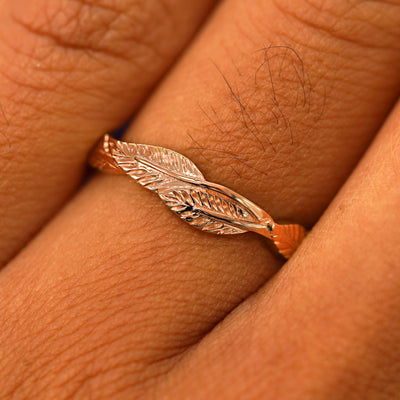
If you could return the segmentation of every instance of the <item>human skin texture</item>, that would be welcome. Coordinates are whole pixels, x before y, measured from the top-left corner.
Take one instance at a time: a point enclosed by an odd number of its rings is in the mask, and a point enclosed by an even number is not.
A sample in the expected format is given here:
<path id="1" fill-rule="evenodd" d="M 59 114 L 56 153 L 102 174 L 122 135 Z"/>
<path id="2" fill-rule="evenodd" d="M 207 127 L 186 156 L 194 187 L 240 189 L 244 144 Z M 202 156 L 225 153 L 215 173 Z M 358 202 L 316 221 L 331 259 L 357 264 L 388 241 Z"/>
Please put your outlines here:
<path id="1" fill-rule="evenodd" d="M 107 131 L 121 125 L 134 113 L 192 36 L 213 4 L 212 0 L 125 1 L 35 0 L 9 0 L 0 2 L 0 132 L 1 170 L 0 218 L 2 225 L 0 232 L 0 266 L 12 258 L 74 192 L 81 181 L 87 154 L 100 131 Z"/>
<path id="2" fill-rule="evenodd" d="M 6 399 L 132 399 L 354 399 L 395 399 L 400 390 L 400 339 L 399 334 L 400 280 L 398 268 L 400 225 L 400 109 L 394 107 L 387 122 L 381 127 L 400 94 L 400 1 L 252 1 L 227 0 L 220 3 L 144 105 L 143 100 L 211 7 L 211 2 L 162 1 L 163 10 L 157 2 L 59 0 L 51 2 L 4 1 L 0 7 L 0 46 L 14 56 L 2 57 L 0 69 L 4 84 L 2 105 L 4 120 L 1 154 L 2 188 L 0 199 L 2 217 L 0 256 L 6 264 L 0 274 L 0 397 Z M 300 222 L 312 230 L 292 259 L 284 264 L 263 239 L 253 234 L 219 237 L 195 230 L 170 214 L 158 198 L 126 177 L 97 175 L 77 190 L 87 152 L 104 132 L 135 112 L 143 104 L 123 139 L 171 148 L 191 158 L 209 180 L 229 187 L 260 205 L 278 221 Z M 22 251 L 21 247 L 39 227 L 44 227 Z M 61 209 L 75 187 L 76 193 Z M 5 32 L 15 32 L 12 42 Z M 58 209 L 57 217 L 44 223 Z"/>

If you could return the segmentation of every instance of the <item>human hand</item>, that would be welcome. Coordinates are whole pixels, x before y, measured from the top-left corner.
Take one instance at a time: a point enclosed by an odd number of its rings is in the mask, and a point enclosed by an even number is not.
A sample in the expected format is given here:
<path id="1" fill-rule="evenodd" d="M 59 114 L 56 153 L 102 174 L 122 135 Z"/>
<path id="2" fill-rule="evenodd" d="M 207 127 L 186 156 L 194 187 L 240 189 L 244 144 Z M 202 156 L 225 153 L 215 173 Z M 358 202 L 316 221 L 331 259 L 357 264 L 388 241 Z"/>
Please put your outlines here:
<path id="1" fill-rule="evenodd" d="M 400 93 L 400 2 L 364 2 L 268 1 L 242 2 L 230 0 L 221 3 L 140 112 L 125 138 L 167 147 L 189 156 L 210 180 L 226 185 L 260 205 L 275 218 L 312 226 L 323 216 L 291 260 L 284 265 L 267 246 L 264 239 L 251 234 L 220 238 L 196 231 L 169 213 L 155 196 L 124 177 L 97 176 L 77 191 L 88 152 L 101 134 L 123 123 L 139 106 L 210 9 L 211 1 L 49 1 L 6 0 L 0 5 L 1 91 L 2 126 L 0 210 L 2 214 L 0 259 L 5 266 L 0 275 L 0 389 L 1 398 L 58 399 L 70 398 L 277 399 L 395 399 L 399 392 L 399 339 L 400 277 L 397 268 L 399 252 L 400 189 L 399 185 L 400 111 L 397 106 L 363 159 L 359 161 Z M 333 197 L 351 173 L 350 179 L 331 203 Z M 76 195 L 60 210 L 74 190 Z"/>

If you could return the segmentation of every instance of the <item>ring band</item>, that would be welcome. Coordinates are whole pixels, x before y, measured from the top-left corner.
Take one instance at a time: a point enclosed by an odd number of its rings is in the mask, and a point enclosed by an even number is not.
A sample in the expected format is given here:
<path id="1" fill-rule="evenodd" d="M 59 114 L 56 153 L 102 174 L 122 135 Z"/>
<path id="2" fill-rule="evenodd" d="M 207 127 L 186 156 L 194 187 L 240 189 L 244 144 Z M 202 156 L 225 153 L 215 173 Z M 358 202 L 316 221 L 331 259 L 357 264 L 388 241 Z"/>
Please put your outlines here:
<path id="1" fill-rule="evenodd" d="M 113 138 L 109 134 L 105 134 L 98 143 L 90 155 L 89 162 L 91 166 L 105 172 L 116 174 L 126 174 L 148 189 L 156 192 L 169 208 L 181 218 L 191 225 L 206 232 L 218 234 L 237 234 L 249 231 L 258 233 L 272 240 L 279 253 L 287 259 L 291 256 L 300 244 L 306 233 L 305 228 L 296 224 L 279 224 L 274 221 L 271 216 L 258 206 L 234 191 L 221 185 L 206 181 L 202 174 L 193 162 L 186 157 L 174 151 L 162 147 L 124 142 Z"/>

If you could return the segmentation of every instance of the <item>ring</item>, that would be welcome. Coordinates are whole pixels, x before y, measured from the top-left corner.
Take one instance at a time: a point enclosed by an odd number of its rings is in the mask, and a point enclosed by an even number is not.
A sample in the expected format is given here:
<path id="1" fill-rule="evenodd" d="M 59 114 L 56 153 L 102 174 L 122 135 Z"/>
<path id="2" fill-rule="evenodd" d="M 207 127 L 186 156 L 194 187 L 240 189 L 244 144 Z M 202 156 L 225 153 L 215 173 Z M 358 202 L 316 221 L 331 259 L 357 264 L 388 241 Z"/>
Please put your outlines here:
<path id="1" fill-rule="evenodd" d="M 272 240 L 278 252 L 287 259 L 291 256 L 300 244 L 305 236 L 306 232 L 305 228 L 296 224 L 279 224 L 274 221 L 271 216 L 258 206 L 241 195 L 228 188 L 218 184 L 206 181 L 202 174 L 193 162 L 186 157 L 174 151 L 162 147 L 124 142 L 105 134 L 92 151 L 89 157 L 89 164 L 93 167 L 105 172 L 116 174 L 126 174 L 148 189 L 156 192 L 166 205 L 182 219 L 194 227 L 206 232 L 217 234 L 237 234 L 251 231 L 262 235 Z"/>

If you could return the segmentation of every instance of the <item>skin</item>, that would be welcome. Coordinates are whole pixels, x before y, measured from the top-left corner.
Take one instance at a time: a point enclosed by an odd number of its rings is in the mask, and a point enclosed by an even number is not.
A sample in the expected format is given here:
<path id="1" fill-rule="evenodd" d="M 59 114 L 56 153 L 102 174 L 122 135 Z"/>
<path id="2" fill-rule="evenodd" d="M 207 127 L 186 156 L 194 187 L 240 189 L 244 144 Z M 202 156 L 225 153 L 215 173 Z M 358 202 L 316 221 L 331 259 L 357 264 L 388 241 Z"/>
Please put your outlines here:
<path id="1" fill-rule="evenodd" d="M 1 189 L 0 259 L 4 266 L 0 274 L 0 396 L 5 399 L 102 398 L 198 399 L 395 399 L 400 390 L 400 309 L 400 278 L 398 270 L 400 227 L 400 106 L 392 108 L 400 93 L 400 1 L 385 1 L 253 1 L 251 6 L 238 0 L 227 0 L 218 5 L 188 46 L 190 38 L 212 6 L 211 2 L 165 1 L 161 2 L 111 1 L 47 1 L 5 0 L 0 7 L 0 73 L 3 115 L 0 153 Z M 77 190 L 88 152 L 103 131 L 119 125 L 143 105 L 125 136 L 127 140 L 164 146 L 185 154 L 196 163 L 207 179 L 228 186 L 265 208 L 275 219 L 302 223 L 313 230 L 291 260 L 284 264 L 260 237 L 250 234 L 221 238 L 194 230 L 168 212 L 156 196 L 122 176 L 97 175 Z M 145 104 L 144 98 L 175 59 L 174 65 Z"/>
<path id="2" fill-rule="evenodd" d="M 186 45 L 213 4 L 212 0 L 198 1 L 175 0 L 162 2 L 150 0 L 106 1 L 81 1 L 13 0 L 0 3 L 0 83 L 1 89 L 0 129 L 1 173 L 0 217 L 3 228 L 0 233 L 0 265 L 4 265 L 60 208 L 76 189 L 82 179 L 87 153 L 98 137 L 98 132 L 110 130 L 123 124 L 141 105 L 144 99 Z"/>

